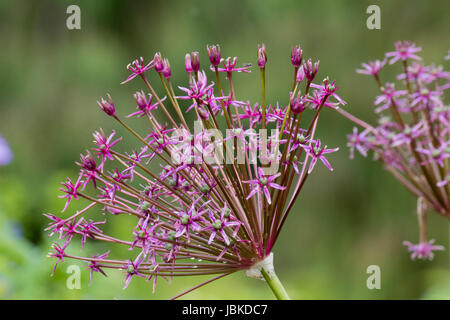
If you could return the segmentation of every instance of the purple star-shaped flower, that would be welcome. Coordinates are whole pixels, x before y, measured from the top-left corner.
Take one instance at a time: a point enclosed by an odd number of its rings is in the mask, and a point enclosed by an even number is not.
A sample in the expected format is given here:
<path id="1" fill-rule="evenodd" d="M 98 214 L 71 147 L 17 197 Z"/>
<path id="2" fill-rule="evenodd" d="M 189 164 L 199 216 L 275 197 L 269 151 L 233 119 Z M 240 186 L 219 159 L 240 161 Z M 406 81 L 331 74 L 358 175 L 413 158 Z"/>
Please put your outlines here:
<path id="1" fill-rule="evenodd" d="M 204 203 L 198 208 L 195 207 L 201 198 L 201 196 L 194 201 L 190 207 L 184 210 L 176 213 L 180 218 L 176 220 L 175 225 L 176 231 L 175 238 L 181 237 L 185 233 L 189 243 L 190 239 L 190 231 L 198 232 L 202 229 L 199 223 L 204 221 L 203 216 L 209 210 L 202 210 L 210 201 Z"/>
<path id="2" fill-rule="evenodd" d="M 139 268 L 145 257 L 142 253 L 138 255 L 134 261 L 128 260 L 127 264 L 124 267 L 126 275 L 125 282 L 123 289 L 127 288 L 133 276 L 144 277 L 146 277 L 144 275 L 139 272 Z"/>
<path id="3" fill-rule="evenodd" d="M 127 69 L 133 73 L 129 75 L 126 80 L 121 83 L 122 84 L 129 82 L 137 76 L 142 74 L 146 71 L 154 67 L 154 60 L 150 61 L 147 65 L 144 65 L 144 61 L 143 57 L 140 57 L 140 59 L 137 59 L 131 63 L 127 65 Z"/>
<path id="4" fill-rule="evenodd" d="M 409 92 L 406 90 L 395 90 L 395 85 L 391 83 L 386 83 L 385 87 L 380 90 L 382 90 L 382 94 L 376 98 L 374 104 L 377 105 L 384 103 L 384 104 L 376 109 L 375 112 L 378 113 L 384 110 L 389 108 L 391 105 L 392 99 L 399 96 L 407 94 Z"/>
<path id="5" fill-rule="evenodd" d="M 106 258 L 108 256 L 109 252 L 109 251 L 106 252 L 100 255 L 96 255 L 92 257 L 97 260 L 91 260 L 88 266 L 86 266 L 89 270 L 90 268 L 90 285 L 92 285 L 92 280 L 93 274 L 94 272 L 98 272 L 102 274 L 106 277 L 107 277 L 106 273 L 102 270 L 98 260 L 102 260 Z"/>
<path id="6" fill-rule="evenodd" d="M 350 148 L 350 159 L 354 159 L 354 152 L 355 148 L 357 150 L 365 157 L 367 156 L 368 146 L 368 141 L 367 137 L 366 137 L 369 131 L 370 130 L 365 130 L 360 133 L 358 133 L 358 128 L 354 126 L 353 130 L 352 134 L 351 134 L 347 136 L 348 140 L 347 146 Z"/>
<path id="7" fill-rule="evenodd" d="M 230 56 L 226 59 L 221 59 L 221 62 L 224 68 L 220 67 L 216 69 L 220 72 L 226 72 L 228 76 L 233 72 L 243 72 L 248 73 L 252 71 L 250 71 L 251 65 L 245 65 L 242 67 L 236 67 L 237 59 L 237 57 L 234 57 L 232 61 Z M 211 65 L 211 70 L 215 72 L 215 70 Z"/>
<path id="8" fill-rule="evenodd" d="M 52 245 L 52 249 L 55 251 L 49 253 L 48 256 L 48 257 L 52 257 L 57 258 L 57 262 L 56 262 L 52 272 L 51 276 L 53 276 L 57 266 L 60 261 L 64 263 L 65 252 L 66 246 L 62 246 L 62 248 L 59 244 L 55 243 Z"/>
<path id="9" fill-rule="evenodd" d="M 280 190 L 284 190 L 286 187 L 280 185 L 273 182 L 282 174 L 280 173 L 270 176 L 264 175 L 262 168 L 258 168 L 258 174 L 256 179 L 248 180 L 242 182 L 245 183 L 252 184 L 253 188 L 248 195 L 246 199 L 250 198 L 256 194 L 262 192 L 265 196 L 269 204 L 271 204 L 271 198 L 269 190 L 269 187 Z"/>
<path id="10" fill-rule="evenodd" d="M 204 71 L 198 73 L 198 81 L 192 80 L 190 84 L 189 88 L 181 87 L 177 87 L 188 95 L 184 96 L 178 96 L 174 98 L 185 100 L 195 100 L 188 108 L 186 112 L 190 110 L 198 105 L 207 105 L 211 103 L 211 101 L 215 99 L 213 95 L 213 90 L 214 82 L 208 85 L 207 79 L 206 75 Z"/>
<path id="11" fill-rule="evenodd" d="M 412 43 L 409 41 L 398 41 L 394 44 L 395 48 L 395 51 L 390 52 L 386 53 L 386 57 L 391 57 L 391 60 L 389 62 L 391 65 L 399 60 L 405 61 L 409 59 L 421 60 L 421 58 L 414 53 L 421 51 L 421 47 L 417 47 L 414 43 Z"/>
<path id="12" fill-rule="evenodd" d="M 98 131 L 97 131 L 93 134 L 95 141 L 94 139 L 94 143 L 99 147 L 93 149 L 98 157 L 101 158 L 101 164 L 97 167 L 102 171 L 107 158 L 111 160 L 115 160 L 110 152 L 111 148 L 123 138 L 121 137 L 113 141 L 112 140 L 116 132 L 117 131 L 113 130 L 111 135 L 108 137 L 105 136 L 102 130 Z"/>
<path id="13" fill-rule="evenodd" d="M 215 217 L 212 211 L 209 212 L 209 217 L 212 223 L 203 230 L 207 230 L 212 231 L 208 241 L 208 245 L 212 242 L 218 233 L 220 234 L 227 245 L 230 245 L 230 240 L 226 233 L 224 229 L 230 227 L 237 226 L 233 233 L 233 238 L 238 233 L 239 227 L 241 223 L 238 221 L 230 221 L 228 218 L 230 214 L 230 209 L 224 207 L 221 211 L 219 219 Z"/>
<path id="14" fill-rule="evenodd" d="M 411 259 L 414 260 L 417 258 L 423 260 L 427 259 L 432 260 L 434 256 L 433 250 L 434 251 L 440 251 L 444 250 L 444 247 L 440 245 L 433 245 L 433 244 L 435 240 L 434 239 L 427 242 L 420 242 L 417 244 L 412 244 L 411 242 L 407 241 L 403 241 L 403 244 L 408 247 L 408 251 L 411 252 Z"/>
<path id="15" fill-rule="evenodd" d="M 320 159 L 325 166 L 331 171 L 333 171 L 334 170 L 324 155 L 334 152 L 338 151 L 339 149 L 340 148 L 328 149 L 325 147 L 321 147 L 321 143 L 320 139 L 317 139 L 314 144 L 308 146 L 307 145 L 305 149 L 312 158 L 308 171 L 309 175 L 312 171 L 318 159 Z"/>
<path id="16" fill-rule="evenodd" d="M 363 69 L 357 69 L 356 72 L 361 74 L 377 76 L 386 63 L 386 59 L 385 59 L 381 61 L 380 60 L 370 61 L 367 63 L 362 63 L 362 65 Z"/>
<path id="17" fill-rule="evenodd" d="M 152 111 L 156 109 L 159 104 L 159 102 L 152 104 L 153 96 L 150 94 L 148 94 L 148 99 L 143 91 L 139 92 L 136 92 L 134 95 L 135 101 L 136 99 L 137 107 L 138 111 L 135 112 L 128 115 L 127 118 L 134 116 L 141 117 L 145 115 L 150 115 Z M 166 98 L 166 96 L 159 101 L 163 102 Z"/>
<path id="18" fill-rule="evenodd" d="M 67 198 L 66 204 L 65 205 L 62 211 L 63 212 L 66 210 L 72 198 L 76 200 L 78 199 L 77 196 L 77 191 L 80 186 L 82 185 L 81 176 L 79 176 L 78 179 L 74 185 L 69 177 L 67 180 L 68 181 L 60 183 L 64 186 L 63 187 L 59 189 L 66 194 L 58 197 L 63 198 Z"/>

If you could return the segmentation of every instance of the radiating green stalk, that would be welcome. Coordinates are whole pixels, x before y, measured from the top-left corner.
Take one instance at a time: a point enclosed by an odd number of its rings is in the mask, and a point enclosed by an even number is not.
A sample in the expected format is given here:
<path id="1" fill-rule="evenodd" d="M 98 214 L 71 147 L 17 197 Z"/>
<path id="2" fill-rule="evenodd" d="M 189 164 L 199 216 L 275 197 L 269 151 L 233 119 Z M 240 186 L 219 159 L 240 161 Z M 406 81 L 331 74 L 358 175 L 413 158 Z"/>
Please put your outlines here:
<path id="1" fill-rule="evenodd" d="M 261 268 L 261 272 L 265 280 L 278 300 L 290 300 L 290 298 L 281 282 L 277 276 L 274 271 L 272 277 L 270 277 L 268 272 L 263 268 Z"/>
<path id="2" fill-rule="evenodd" d="M 262 96 L 262 129 L 265 129 L 266 123 L 266 106 L 265 99 L 266 95 L 265 88 L 265 68 L 261 68 L 261 78 Z"/>

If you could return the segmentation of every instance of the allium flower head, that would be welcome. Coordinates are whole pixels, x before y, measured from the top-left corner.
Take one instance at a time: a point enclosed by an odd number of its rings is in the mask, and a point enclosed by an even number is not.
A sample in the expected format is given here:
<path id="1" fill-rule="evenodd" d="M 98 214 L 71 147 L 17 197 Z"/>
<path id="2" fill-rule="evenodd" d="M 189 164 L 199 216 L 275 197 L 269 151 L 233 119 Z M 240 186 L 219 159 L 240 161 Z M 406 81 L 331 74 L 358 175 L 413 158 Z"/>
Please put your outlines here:
<path id="1" fill-rule="evenodd" d="M 444 102 L 444 91 L 449 88 L 448 75 L 441 67 L 428 66 L 414 60 L 422 60 L 416 53 L 422 49 L 409 41 L 397 41 L 395 45 L 395 51 L 385 54 L 391 64 L 401 60 L 403 71 L 396 78 L 397 82 L 384 82 L 380 74 L 386 60 L 363 64 L 364 69 L 356 72 L 373 75 L 380 91 L 374 103 L 378 107 L 374 110 L 379 116 L 378 126 L 372 126 L 343 110 L 337 110 L 364 130 L 359 134 L 356 127 L 352 134 L 347 136 L 350 149 L 350 158 L 354 157 L 354 150 L 358 150 L 364 157 L 372 150 L 376 159 L 384 163 L 386 169 L 392 173 L 418 200 L 417 211 L 421 236 L 420 243 L 416 245 L 405 242 L 412 254 L 412 258 L 433 258 L 432 250 L 441 250 L 441 246 L 433 246 L 431 241 L 427 241 L 427 210 L 432 209 L 446 218 L 450 218 L 450 187 L 447 181 L 450 153 L 449 127 L 450 115 L 449 109 Z"/>
<path id="2" fill-rule="evenodd" d="M 62 246 L 55 244 L 51 256 L 62 262 L 66 259 L 84 260 L 92 278 L 95 272 L 106 276 L 109 270 L 121 270 L 124 275 L 124 289 L 138 278 L 145 278 L 156 286 L 158 278 L 168 280 L 178 276 L 210 275 L 214 277 L 193 288 L 238 271 L 252 269 L 264 274 L 260 267 L 262 261 L 271 261 L 273 247 L 300 191 L 319 159 L 330 171 L 331 166 L 326 156 L 337 150 L 328 148 L 315 138 L 320 114 L 325 107 L 336 107 L 345 103 L 336 93 L 337 87 L 334 81 L 325 80 L 320 86 L 312 83 L 320 65 L 310 61 L 304 64 L 305 78 L 297 81 L 296 72 L 301 63 L 301 48 L 297 47 L 293 50 L 294 80 L 291 88 L 287 88 L 282 103 L 276 101 L 266 104 L 264 69 L 268 67 L 265 45 L 258 47 L 258 65 L 261 69 L 262 102 L 251 102 L 236 89 L 232 79 L 235 72 L 250 73 L 251 65 L 237 66 L 237 58 L 220 59 L 220 46 L 207 46 L 213 76 L 200 69 L 199 53 L 186 54 L 185 63 L 188 79 L 179 86 L 173 86 L 170 80 L 170 63 L 158 52 L 152 62 L 144 66 L 143 59 L 134 62 L 127 67 L 133 72 L 125 82 L 139 77 L 146 87 L 133 95 L 137 111 L 129 113 L 134 107 L 116 108 L 110 96 L 97 102 L 101 109 L 129 133 L 126 137 L 117 137 L 115 129 L 107 133 L 100 129 L 94 133 L 94 144 L 92 149 L 83 153 L 77 163 L 80 168 L 79 177 L 62 182 L 62 198 L 66 199 L 63 211 L 68 212 L 72 201 L 82 199 L 89 203 L 84 209 L 70 213 L 63 219 L 51 214 L 44 214 L 50 221 L 47 231 L 65 242 Z M 110 257 L 113 250 L 95 255 L 74 256 L 70 252 L 70 244 L 77 236 L 81 238 L 82 249 L 89 248 L 92 241 L 103 241 L 108 245 L 129 248 L 127 257 Z M 109 233 L 103 227 L 112 219 L 135 222 L 125 238 Z M 141 132 L 132 128 L 133 121 L 147 120 L 151 127 Z M 140 145 L 127 153 L 120 151 L 131 138 Z M 163 94 L 156 92 L 152 85 L 156 81 L 160 81 L 164 90 Z M 188 112 L 196 118 L 195 124 L 189 125 L 184 116 Z M 301 114 L 312 112 L 310 122 L 301 123 Z M 155 69 L 154 78 L 149 78 L 148 69 Z M 95 217 L 96 212 L 105 215 L 100 219 Z M 226 72 L 226 82 L 221 76 L 221 72 Z"/>

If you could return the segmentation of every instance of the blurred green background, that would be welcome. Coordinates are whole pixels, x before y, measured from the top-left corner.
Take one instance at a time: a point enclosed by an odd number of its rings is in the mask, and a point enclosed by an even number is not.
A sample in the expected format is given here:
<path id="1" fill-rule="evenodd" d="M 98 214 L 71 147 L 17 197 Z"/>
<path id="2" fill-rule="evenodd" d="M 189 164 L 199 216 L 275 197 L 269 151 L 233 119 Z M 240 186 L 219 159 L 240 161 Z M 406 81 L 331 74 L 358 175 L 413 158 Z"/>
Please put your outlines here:
<path id="1" fill-rule="evenodd" d="M 301 1 L 297 0 L 281 1 L 110 1 L 10 1 L 0 0 L 0 133 L 8 140 L 15 155 L 13 163 L 0 169 L 0 299 L 166 299 L 198 283 L 194 278 L 175 279 L 170 286 L 160 281 L 155 295 L 151 293 L 151 284 L 134 278 L 127 290 L 122 290 L 124 274 L 109 271 L 107 279 L 96 273 L 93 286 L 89 286 L 89 275 L 82 265 L 81 290 L 68 290 L 66 284 L 68 263 L 58 266 L 55 276 L 49 277 L 55 260 L 46 258 L 51 241 L 43 230 L 48 221 L 41 214 L 45 212 L 59 213 L 65 201 L 57 198 L 60 180 L 77 175 L 76 161 L 80 153 L 91 146 L 92 132 L 101 127 L 108 132 L 115 125 L 96 107 L 96 100 L 108 92 L 113 96 L 120 114 L 130 114 L 135 107 L 132 94 L 143 85 L 137 81 L 123 87 L 120 83 L 128 74 L 125 65 L 141 55 L 149 61 L 158 50 L 171 61 L 174 84 L 185 85 L 184 53 L 199 50 L 202 69 L 207 67 L 206 44 L 220 43 L 223 56 L 238 56 L 241 63 L 256 62 L 256 44 L 265 42 L 269 59 L 267 70 L 268 101 L 285 104 L 292 77 L 289 57 L 291 46 L 301 44 L 305 58 L 321 59 L 319 79 L 328 75 L 341 86 L 339 93 L 348 103 L 348 110 L 370 121 L 375 121 L 372 104 L 376 91 L 373 80 L 354 73 L 360 63 L 382 57 L 385 51 L 391 51 L 395 40 L 410 40 L 423 47 L 422 55 L 426 63 L 441 63 L 450 46 L 448 42 L 450 1 Z M 449 222 L 434 214 L 430 214 L 430 236 L 448 249 L 438 253 L 432 262 L 411 261 L 402 242 L 405 238 L 416 243 L 418 234 L 414 213 L 415 199 L 375 162 L 358 156 L 353 160 L 348 159 L 346 137 L 353 125 L 336 113 L 329 110 L 321 117 L 318 134 L 331 147 L 340 146 L 341 151 L 329 157 L 335 170 L 332 174 L 321 166 L 308 181 L 275 247 L 275 268 L 293 299 L 373 299 L 450 298 Z M 247 278 L 241 272 L 215 282 L 185 296 L 194 299 L 272 299 L 273 295 L 263 282 Z M 255 69 L 251 75 L 236 75 L 236 91 L 239 98 L 257 101 L 260 95 L 259 74 Z M 66 7 L 77 3 L 81 9 L 81 30 L 70 31 L 66 27 Z M 368 30 L 366 9 L 371 3 L 381 6 L 381 30 Z M 370 265 L 379 265 L 381 269 L 381 290 L 368 290 L 366 268 Z M 110 229 L 126 238 L 131 236 L 130 228 L 110 218 Z M 103 253 L 106 247 L 90 242 L 88 252 Z M 145 122 L 135 120 L 132 125 L 143 131 Z"/>

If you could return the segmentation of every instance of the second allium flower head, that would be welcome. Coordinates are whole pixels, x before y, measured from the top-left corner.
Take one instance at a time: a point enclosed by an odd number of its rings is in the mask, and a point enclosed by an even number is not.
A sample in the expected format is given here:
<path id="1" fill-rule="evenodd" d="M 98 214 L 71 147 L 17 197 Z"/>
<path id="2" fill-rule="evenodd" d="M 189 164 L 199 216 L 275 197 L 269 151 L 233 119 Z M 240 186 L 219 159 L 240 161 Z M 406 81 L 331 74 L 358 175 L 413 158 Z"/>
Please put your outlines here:
<path id="1" fill-rule="evenodd" d="M 411 259 L 433 259 L 433 250 L 443 250 L 442 246 L 433 245 L 433 240 L 428 241 L 427 220 L 426 210 L 432 209 L 448 219 L 450 218 L 450 169 L 449 165 L 450 151 L 450 107 L 444 103 L 444 91 L 450 88 L 450 72 L 445 72 L 441 66 L 422 64 L 421 57 L 416 54 L 422 49 L 409 41 L 399 41 L 394 44 L 395 50 L 387 53 L 382 61 L 378 60 L 363 64 L 363 69 L 357 69 L 358 73 L 374 76 L 381 94 L 375 98 L 375 111 L 379 116 L 378 125 L 374 127 L 342 110 L 338 111 L 364 129 L 360 133 L 356 127 L 348 137 L 348 145 L 351 151 L 350 156 L 354 156 L 354 150 L 358 150 L 363 156 L 367 156 L 368 151 L 373 151 L 376 159 L 382 161 L 387 169 L 413 194 L 418 198 L 417 213 L 419 221 L 420 237 L 418 245 L 404 242 L 411 254 Z M 387 63 L 392 64 L 397 62 L 401 63 L 401 73 L 397 75 L 398 83 L 383 82 L 380 73 Z"/>
<path id="2" fill-rule="evenodd" d="M 45 214 L 51 221 L 48 230 L 62 239 L 62 244 L 55 244 L 50 256 L 62 261 L 67 258 L 84 260 L 92 273 L 97 272 L 104 274 L 106 269 L 121 269 L 125 274 L 125 288 L 134 276 L 146 278 L 155 286 L 158 278 L 169 280 L 174 276 L 201 275 L 215 275 L 212 279 L 197 286 L 240 270 L 248 269 L 269 256 L 290 211 L 308 177 L 317 166 L 317 159 L 332 171 L 331 163 L 324 157 L 337 150 L 329 148 L 316 137 L 319 114 L 326 108 L 336 108 L 345 103 L 336 93 L 335 82 L 326 79 L 320 84 L 313 83 L 320 65 L 309 60 L 303 63 L 303 53 L 299 45 L 292 50 L 291 59 L 294 74 L 292 86 L 283 98 L 288 104 L 266 104 L 265 70 L 268 61 L 265 44 L 257 47 L 257 64 L 261 73 L 262 103 L 249 103 L 234 86 L 233 73 L 250 73 L 251 65 L 238 66 L 237 57 L 222 59 L 220 45 L 206 47 L 214 82 L 208 80 L 206 72 L 201 70 L 200 55 L 196 52 L 185 55 L 185 66 L 188 77 L 187 85 L 179 87 L 179 95 L 171 82 L 172 71 L 168 60 L 157 53 L 152 61 L 145 63 L 143 57 L 127 66 L 131 73 L 124 83 L 140 77 L 149 92 L 139 91 L 134 96 L 138 109 L 127 117 L 147 118 L 151 127 L 145 134 L 134 131 L 117 113 L 118 109 L 110 96 L 97 102 L 100 108 L 139 141 L 141 148 L 125 154 L 115 150 L 116 144 L 123 143 L 113 132 L 106 135 L 101 129 L 94 134 L 95 147 L 82 155 L 78 164 L 81 168 L 79 177 L 74 182 L 68 178 L 61 189 L 67 199 L 63 211 L 67 210 L 72 200 L 84 199 L 89 203 L 85 208 L 64 218 L 51 214 Z M 66 248 L 78 234 L 84 247 L 88 239 L 106 242 L 111 245 L 128 247 L 134 253 L 134 259 L 126 260 L 108 257 L 108 253 L 80 257 L 70 254 Z M 125 239 L 104 233 L 100 227 L 112 219 L 135 219 L 136 225 Z M 164 97 L 156 92 L 147 76 L 152 68 L 164 89 Z M 195 129 L 189 126 L 184 116 L 185 112 L 193 112 L 197 120 Z M 312 113 L 312 121 L 303 125 L 302 114 L 308 110 Z M 104 217 L 95 222 L 95 209 L 101 209 Z M 218 146 L 223 149 L 227 162 L 215 152 Z M 156 173 L 150 163 L 158 163 L 162 169 Z M 274 129 L 270 137 L 264 132 L 256 129 Z M 221 72 L 226 74 L 226 83 L 221 78 Z M 187 108 L 182 105 L 183 100 L 189 101 Z M 259 158 L 251 158 L 249 154 L 259 154 Z M 230 133 L 223 139 L 220 132 Z"/>

